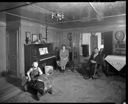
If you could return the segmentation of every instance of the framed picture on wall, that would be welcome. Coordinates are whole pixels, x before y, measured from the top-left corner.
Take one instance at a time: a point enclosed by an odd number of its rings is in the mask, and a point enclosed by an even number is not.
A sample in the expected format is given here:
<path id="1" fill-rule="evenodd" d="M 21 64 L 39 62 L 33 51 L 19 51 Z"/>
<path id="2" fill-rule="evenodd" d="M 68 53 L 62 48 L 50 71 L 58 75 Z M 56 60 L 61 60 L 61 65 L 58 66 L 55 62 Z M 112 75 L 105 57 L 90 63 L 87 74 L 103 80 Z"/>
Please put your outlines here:
<path id="1" fill-rule="evenodd" d="M 123 31 L 117 31 L 115 34 L 115 39 L 118 41 L 123 41 L 125 37 L 125 35 Z"/>
<path id="2" fill-rule="evenodd" d="M 32 38 L 31 40 L 32 37 L 30 32 L 25 32 L 25 40 L 26 44 L 31 44 Z"/>
<path id="3" fill-rule="evenodd" d="M 39 34 L 32 34 L 32 43 L 37 44 L 39 43 Z"/>
<path id="4" fill-rule="evenodd" d="M 46 40 L 46 38 L 42 38 L 42 41 L 40 41 L 44 44 L 47 43 Z"/>
<path id="5" fill-rule="evenodd" d="M 48 40 L 44 37 L 43 36 L 40 32 L 39 35 L 39 42 L 42 44 L 46 43 L 46 40 Z"/>

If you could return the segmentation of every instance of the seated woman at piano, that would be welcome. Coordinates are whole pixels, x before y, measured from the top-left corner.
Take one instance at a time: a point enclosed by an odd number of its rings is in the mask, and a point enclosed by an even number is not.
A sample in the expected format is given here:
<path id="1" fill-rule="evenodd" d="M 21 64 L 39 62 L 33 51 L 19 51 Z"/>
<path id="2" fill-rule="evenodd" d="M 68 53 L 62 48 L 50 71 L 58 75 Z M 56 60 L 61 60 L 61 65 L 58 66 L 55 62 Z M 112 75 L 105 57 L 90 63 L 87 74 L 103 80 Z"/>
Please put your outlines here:
<path id="1" fill-rule="evenodd" d="M 64 72 L 65 70 L 66 65 L 69 60 L 69 52 L 66 48 L 66 44 L 65 46 L 63 43 L 62 48 L 59 53 L 60 58 L 60 62 L 59 60 L 58 64 L 61 68 L 61 71 Z"/>

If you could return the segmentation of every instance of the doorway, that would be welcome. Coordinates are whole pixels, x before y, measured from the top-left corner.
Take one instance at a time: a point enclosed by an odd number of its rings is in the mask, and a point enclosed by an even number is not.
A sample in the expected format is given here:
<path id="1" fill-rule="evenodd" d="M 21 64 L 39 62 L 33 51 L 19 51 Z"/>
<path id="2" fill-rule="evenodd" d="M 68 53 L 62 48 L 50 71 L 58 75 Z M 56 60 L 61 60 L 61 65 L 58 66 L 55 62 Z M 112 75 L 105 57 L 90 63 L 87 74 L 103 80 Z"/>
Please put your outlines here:
<path id="1" fill-rule="evenodd" d="M 17 69 L 18 63 L 18 36 L 19 38 L 18 34 L 18 30 L 14 29 L 8 29 L 7 27 L 7 34 L 6 39 L 7 47 L 6 45 L 7 49 L 7 70 L 8 74 L 15 75 L 13 76 L 18 76 L 18 69 L 17 71 L 18 67 Z"/>
<path id="2" fill-rule="evenodd" d="M 91 55 L 91 49 L 90 42 L 91 44 L 90 39 L 91 39 L 90 36 L 91 38 L 91 33 L 82 33 L 80 36 L 80 50 L 79 48 L 80 52 L 80 54 L 82 57 L 84 53 L 85 54 L 88 55 L 86 56 Z M 84 46 L 86 47 L 84 51 L 83 49 L 83 45 Z"/>
<path id="3" fill-rule="evenodd" d="M 106 55 L 111 55 L 113 51 L 113 42 L 112 44 L 113 40 L 112 42 L 113 38 L 113 31 L 110 31 L 102 33 L 104 37 L 104 50 Z"/>
<path id="4" fill-rule="evenodd" d="M 95 48 L 98 48 L 98 39 L 97 35 L 91 34 L 91 54 Z"/>

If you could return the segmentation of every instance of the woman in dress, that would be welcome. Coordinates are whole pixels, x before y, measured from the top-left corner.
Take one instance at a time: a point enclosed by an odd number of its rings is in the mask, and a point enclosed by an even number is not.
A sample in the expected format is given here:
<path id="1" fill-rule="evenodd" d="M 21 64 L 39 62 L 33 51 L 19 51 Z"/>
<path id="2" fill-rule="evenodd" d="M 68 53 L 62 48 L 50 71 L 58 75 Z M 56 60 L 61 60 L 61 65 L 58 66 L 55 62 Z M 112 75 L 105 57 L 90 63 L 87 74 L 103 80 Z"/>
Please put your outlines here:
<path id="1" fill-rule="evenodd" d="M 65 45 L 62 45 L 62 49 L 61 49 L 59 54 L 60 58 L 60 66 L 63 73 L 65 71 L 65 67 L 67 63 L 69 60 L 69 51 L 67 50 Z"/>

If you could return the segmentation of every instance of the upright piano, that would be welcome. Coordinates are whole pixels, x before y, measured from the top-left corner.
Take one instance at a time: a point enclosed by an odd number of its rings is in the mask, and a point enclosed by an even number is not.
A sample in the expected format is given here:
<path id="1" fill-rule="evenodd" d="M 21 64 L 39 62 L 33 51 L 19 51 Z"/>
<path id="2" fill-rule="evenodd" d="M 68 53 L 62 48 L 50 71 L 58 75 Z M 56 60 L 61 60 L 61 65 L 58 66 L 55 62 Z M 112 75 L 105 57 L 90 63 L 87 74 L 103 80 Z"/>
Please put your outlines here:
<path id="1" fill-rule="evenodd" d="M 32 68 L 32 64 L 34 61 L 38 61 L 39 62 L 39 66 L 42 70 L 44 72 L 43 64 L 44 66 L 44 64 L 48 65 L 52 65 L 54 68 L 54 66 L 56 63 L 56 56 L 54 51 L 53 50 L 53 45 L 52 43 L 48 43 L 46 44 L 36 44 L 24 45 L 24 49 L 25 55 L 24 53 L 25 57 L 25 74 L 30 68 L 31 66 Z"/>

